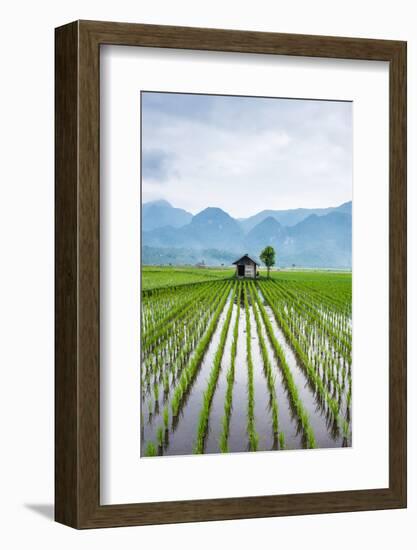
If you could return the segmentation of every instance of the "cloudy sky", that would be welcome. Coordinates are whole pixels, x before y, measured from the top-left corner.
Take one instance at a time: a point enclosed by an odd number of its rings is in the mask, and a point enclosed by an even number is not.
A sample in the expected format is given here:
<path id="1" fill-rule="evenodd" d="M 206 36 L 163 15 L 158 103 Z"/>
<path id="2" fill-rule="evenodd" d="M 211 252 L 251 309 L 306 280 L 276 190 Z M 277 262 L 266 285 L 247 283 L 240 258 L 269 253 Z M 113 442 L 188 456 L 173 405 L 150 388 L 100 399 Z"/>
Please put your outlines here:
<path id="1" fill-rule="evenodd" d="M 352 199 L 352 103 L 344 102 L 159 93 L 143 92 L 141 96 L 142 108 L 142 202 L 160 199 L 168 200 L 173 206 L 184 208 L 194 214 L 209 206 L 220 207 L 234 217 L 246 217 L 264 209 L 280 209 L 335 206 Z"/>

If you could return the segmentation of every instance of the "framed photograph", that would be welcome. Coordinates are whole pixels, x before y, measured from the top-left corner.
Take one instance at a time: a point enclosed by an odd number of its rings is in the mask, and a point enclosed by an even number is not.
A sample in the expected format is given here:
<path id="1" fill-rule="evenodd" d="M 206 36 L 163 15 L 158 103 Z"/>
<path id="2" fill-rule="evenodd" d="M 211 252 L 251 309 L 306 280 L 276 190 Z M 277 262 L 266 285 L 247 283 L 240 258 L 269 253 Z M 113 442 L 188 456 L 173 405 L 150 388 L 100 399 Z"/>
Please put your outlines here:
<path id="1" fill-rule="evenodd" d="M 56 520 L 76 529 L 399 508 L 406 507 L 406 42 L 86 21 L 77 21 L 56 29 Z"/>

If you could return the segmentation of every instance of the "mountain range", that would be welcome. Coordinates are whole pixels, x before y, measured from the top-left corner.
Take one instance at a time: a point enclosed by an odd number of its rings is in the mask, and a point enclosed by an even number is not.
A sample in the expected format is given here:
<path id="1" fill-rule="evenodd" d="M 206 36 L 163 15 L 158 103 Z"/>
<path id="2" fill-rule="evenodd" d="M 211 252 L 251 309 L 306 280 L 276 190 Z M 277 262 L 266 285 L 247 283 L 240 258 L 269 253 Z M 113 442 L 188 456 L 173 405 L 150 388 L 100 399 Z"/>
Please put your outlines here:
<path id="1" fill-rule="evenodd" d="M 220 208 L 209 207 L 194 215 L 182 209 L 174 207 L 166 201 L 155 201 L 142 204 L 142 260 L 144 264 L 171 264 L 175 265 L 192 264 L 203 262 L 207 265 L 228 265 L 245 253 L 258 260 L 261 250 L 269 244 L 275 248 L 279 266 L 351 268 L 352 212 L 352 203 L 348 202 L 336 207 L 316 209 L 264 210 L 246 219 L 236 219 Z"/>
<path id="2" fill-rule="evenodd" d="M 161 200 L 144 203 L 142 206 L 142 231 L 148 231 L 165 226 L 171 226 L 175 228 L 183 226 L 190 222 L 193 216 L 192 214 L 182 209 L 173 207 L 168 201 Z"/>

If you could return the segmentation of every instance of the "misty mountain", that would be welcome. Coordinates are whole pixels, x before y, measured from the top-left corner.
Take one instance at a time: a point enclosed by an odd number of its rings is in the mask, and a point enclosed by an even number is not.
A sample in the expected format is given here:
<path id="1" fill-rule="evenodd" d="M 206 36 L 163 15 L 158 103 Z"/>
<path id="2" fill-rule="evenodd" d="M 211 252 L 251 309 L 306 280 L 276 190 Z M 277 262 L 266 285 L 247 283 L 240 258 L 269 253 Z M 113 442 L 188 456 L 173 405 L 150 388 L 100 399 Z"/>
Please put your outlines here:
<path id="1" fill-rule="evenodd" d="M 144 263 L 158 264 L 171 263 L 175 265 L 199 263 L 203 261 L 208 265 L 230 265 L 233 260 L 247 252 L 257 260 L 262 249 L 269 244 L 277 250 L 278 266 L 294 265 L 302 267 L 330 267 L 347 268 L 351 267 L 352 207 L 350 202 L 335 208 L 317 209 L 319 213 L 306 209 L 291 211 L 272 211 L 275 215 L 263 217 L 265 211 L 247 219 L 252 220 L 260 215 L 260 221 L 245 234 L 241 221 L 236 220 L 220 208 L 209 207 L 192 217 L 188 223 L 180 227 L 169 225 L 142 232 L 143 256 Z M 292 225 L 285 225 L 276 218 L 277 213 L 284 219 L 296 219 L 290 217 L 290 212 L 300 217 L 300 210 L 303 214 L 302 220 Z"/>
<path id="2" fill-rule="evenodd" d="M 253 216 L 243 219 L 238 220 L 245 233 L 247 233 L 258 224 L 267 218 L 272 217 L 282 225 L 289 227 L 298 224 L 311 215 L 323 216 L 332 212 L 351 213 L 352 202 L 351 201 L 335 207 L 312 209 L 307 209 L 303 208 L 290 210 L 265 210 L 258 213 Z"/>
<path id="3" fill-rule="evenodd" d="M 180 228 L 175 228 L 171 226 L 162 227 L 152 231 L 142 233 L 143 244 L 156 247 L 172 247 L 193 249 L 197 250 L 210 249 L 230 250 L 235 251 L 240 249 L 243 244 L 243 232 L 238 222 L 221 209 L 209 207 L 193 217 L 190 224 Z"/>
<path id="4" fill-rule="evenodd" d="M 235 250 L 241 246 L 243 241 L 243 232 L 238 222 L 220 208 L 213 208 L 211 207 L 206 209 L 194 216 L 189 226 L 183 229 L 183 234 L 186 234 L 189 239 L 192 239 L 204 248 L 219 248 Z"/>
<path id="5" fill-rule="evenodd" d="M 183 226 L 191 222 L 192 214 L 182 209 L 173 207 L 168 201 L 161 200 L 144 203 L 142 206 L 142 231 L 148 231 L 166 226 L 179 227 Z"/>
<path id="6" fill-rule="evenodd" d="M 291 227 L 284 227 L 272 217 L 268 217 L 253 228 L 245 238 L 246 250 L 256 257 L 265 246 L 269 245 L 274 247 L 277 252 L 279 265 L 293 265 L 316 267 L 351 267 L 351 240 L 352 236 L 351 215 L 335 211 L 328 214 L 320 216 L 313 214 L 306 218 L 301 222 Z"/>
<path id="7" fill-rule="evenodd" d="M 265 246 L 269 245 L 273 247 L 277 250 L 281 248 L 287 237 L 288 229 L 283 227 L 276 219 L 270 216 L 265 219 L 255 226 L 245 237 L 246 248 L 253 253 L 256 251 L 258 257 L 260 252 Z"/>
<path id="8" fill-rule="evenodd" d="M 281 247 L 281 261 L 285 263 L 313 267 L 351 267 L 352 259 L 352 219 L 350 214 L 334 211 L 324 216 L 312 215 L 292 227 L 288 228 L 288 237 Z"/>

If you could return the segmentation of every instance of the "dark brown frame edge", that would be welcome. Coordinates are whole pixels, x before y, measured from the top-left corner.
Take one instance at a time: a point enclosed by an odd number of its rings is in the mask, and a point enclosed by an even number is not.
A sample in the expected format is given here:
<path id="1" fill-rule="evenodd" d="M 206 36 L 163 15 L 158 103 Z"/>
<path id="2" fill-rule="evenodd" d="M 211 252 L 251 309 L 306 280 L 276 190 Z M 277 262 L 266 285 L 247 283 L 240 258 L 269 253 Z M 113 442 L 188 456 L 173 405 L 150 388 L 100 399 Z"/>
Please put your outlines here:
<path id="1" fill-rule="evenodd" d="M 216 520 L 401 508 L 406 507 L 406 42 L 393 41 L 148 25 L 85 21 L 77 21 L 56 29 L 55 39 L 56 51 L 55 73 L 56 145 L 56 225 L 55 436 L 55 521 L 77 528 L 89 528 Z M 390 187 L 389 298 L 390 316 L 389 339 L 389 488 L 319 493 L 118 505 L 100 505 L 99 493 L 99 51 L 102 44 L 108 44 L 349 59 L 389 61 L 390 97 Z"/>

